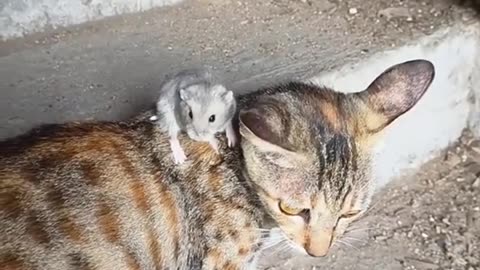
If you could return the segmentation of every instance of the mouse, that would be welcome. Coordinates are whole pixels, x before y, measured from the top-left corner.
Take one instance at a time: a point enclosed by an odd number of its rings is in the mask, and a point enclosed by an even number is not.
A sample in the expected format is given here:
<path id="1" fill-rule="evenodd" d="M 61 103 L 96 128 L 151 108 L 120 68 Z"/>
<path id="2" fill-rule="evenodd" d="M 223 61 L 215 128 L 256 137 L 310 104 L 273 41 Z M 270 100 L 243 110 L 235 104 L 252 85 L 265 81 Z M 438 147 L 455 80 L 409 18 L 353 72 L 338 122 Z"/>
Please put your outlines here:
<path id="1" fill-rule="evenodd" d="M 236 110 L 236 100 L 233 91 L 229 90 L 214 77 L 211 71 L 204 68 L 200 69 L 188 69 L 178 72 L 165 81 L 160 89 L 160 96 L 156 104 L 157 113 L 149 119 L 157 122 L 161 129 L 169 135 L 169 141 L 174 161 L 177 165 L 185 162 L 187 158 L 183 149 L 178 139 L 178 133 L 185 132 L 192 140 L 208 142 L 218 154 L 219 150 L 219 144 L 215 136 L 218 132 L 225 132 L 227 139 L 228 146 L 232 147 L 236 145 L 237 139 L 232 123 Z"/>

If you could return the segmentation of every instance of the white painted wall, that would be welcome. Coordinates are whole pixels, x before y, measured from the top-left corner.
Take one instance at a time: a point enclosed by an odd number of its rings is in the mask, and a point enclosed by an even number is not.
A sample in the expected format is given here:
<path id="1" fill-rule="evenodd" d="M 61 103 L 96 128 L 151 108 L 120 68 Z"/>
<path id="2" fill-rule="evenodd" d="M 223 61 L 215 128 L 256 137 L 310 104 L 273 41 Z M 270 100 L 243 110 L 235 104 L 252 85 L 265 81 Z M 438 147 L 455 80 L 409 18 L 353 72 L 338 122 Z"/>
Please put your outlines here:
<path id="1" fill-rule="evenodd" d="M 47 27 L 67 26 L 96 20 L 111 16 L 137 12 L 145 11 L 155 7 L 170 5 L 181 2 L 183 0 L 0 0 L 0 39 L 6 40 L 11 38 L 20 37 L 26 34 L 43 31 Z"/>

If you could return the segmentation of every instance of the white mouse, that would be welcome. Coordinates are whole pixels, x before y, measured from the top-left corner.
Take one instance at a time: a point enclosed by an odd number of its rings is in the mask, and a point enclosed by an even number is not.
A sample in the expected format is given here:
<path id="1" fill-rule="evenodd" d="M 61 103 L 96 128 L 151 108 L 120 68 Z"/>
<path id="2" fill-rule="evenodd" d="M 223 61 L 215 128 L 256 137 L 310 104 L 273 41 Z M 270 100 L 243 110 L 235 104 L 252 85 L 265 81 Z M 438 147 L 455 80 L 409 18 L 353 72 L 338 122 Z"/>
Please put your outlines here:
<path id="1" fill-rule="evenodd" d="M 189 69 L 178 73 L 164 83 L 161 88 L 161 94 L 157 102 L 157 115 L 150 119 L 155 120 L 162 129 L 170 135 L 170 144 L 175 164 L 180 164 L 186 160 L 186 156 L 177 137 L 179 132 L 186 132 L 191 139 L 198 141 L 207 141 L 218 153 L 218 142 L 214 135 L 218 132 L 226 132 L 229 147 L 235 146 L 237 139 L 232 124 L 232 119 L 236 110 L 236 101 L 233 92 L 226 89 L 223 85 L 216 83 L 209 70 L 203 69 Z"/>

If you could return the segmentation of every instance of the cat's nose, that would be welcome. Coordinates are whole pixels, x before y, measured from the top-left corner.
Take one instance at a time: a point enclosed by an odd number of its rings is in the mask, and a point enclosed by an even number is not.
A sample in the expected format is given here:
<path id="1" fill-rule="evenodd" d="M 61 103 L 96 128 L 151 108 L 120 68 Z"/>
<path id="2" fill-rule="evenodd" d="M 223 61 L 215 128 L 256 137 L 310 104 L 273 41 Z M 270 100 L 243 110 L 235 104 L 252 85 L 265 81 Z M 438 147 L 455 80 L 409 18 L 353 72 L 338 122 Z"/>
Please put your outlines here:
<path id="1" fill-rule="evenodd" d="M 319 232 L 318 232 L 306 239 L 304 247 L 305 251 L 311 256 L 316 257 L 322 257 L 327 255 L 330 249 L 332 242 L 332 238 L 333 234 L 332 230 L 323 230 Z"/>
<path id="2" fill-rule="evenodd" d="M 329 250 L 329 247 L 325 248 L 311 248 L 305 247 L 305 252 L 306 250 L 307 254 L 313 257 L 323 257 L 327 255 Z"/>

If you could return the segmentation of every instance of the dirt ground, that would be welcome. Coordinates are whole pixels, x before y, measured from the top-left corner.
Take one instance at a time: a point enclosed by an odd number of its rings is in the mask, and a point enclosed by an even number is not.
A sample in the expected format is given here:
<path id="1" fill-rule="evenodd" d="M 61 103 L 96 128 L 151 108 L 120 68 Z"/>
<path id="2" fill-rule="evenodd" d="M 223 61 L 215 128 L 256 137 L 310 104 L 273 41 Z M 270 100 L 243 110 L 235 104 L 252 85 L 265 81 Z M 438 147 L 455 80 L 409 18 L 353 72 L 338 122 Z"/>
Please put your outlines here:
<path id="1" fill-rule="evenodd" d="M 280 250 L 265 260 L 264 269 L 323 269 L 338 270 L 342 269 L 415 270 L 456 269 L 473 270 L 480 269 L 480 141 L 471 139 L 470 134 L 465 134 L 457 145 L 453 146 L 442 156 L 424 165 L 417 175 L 395 180 L 380 191 L 373 199 L 372 206 L 363 219 L 351 226 L 352 232 L 347 234 L 334 248 L 328 257 L 316 259 L 288 254 Z"/>

